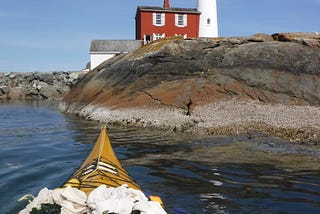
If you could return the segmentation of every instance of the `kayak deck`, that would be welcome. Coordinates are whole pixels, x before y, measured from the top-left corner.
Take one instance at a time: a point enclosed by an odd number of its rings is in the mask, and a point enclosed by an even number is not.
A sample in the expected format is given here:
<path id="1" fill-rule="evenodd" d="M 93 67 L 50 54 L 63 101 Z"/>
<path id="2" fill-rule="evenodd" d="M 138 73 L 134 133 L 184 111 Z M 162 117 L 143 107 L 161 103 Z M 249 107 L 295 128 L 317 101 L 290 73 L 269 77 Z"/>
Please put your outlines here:
<path id="1" fill-rule="evenodd" d="M 73 174 L 63 187 L 70 186 L 80 189 L 88 195 L 94 189 L 104 184 L 108 187 L 117 187 L 125 184 L 129 187 L 137 190 L 141 190 L 140 186 L 131 178 L 127 172 L 122 166 L 115 153 L 111 145 L 109 138 L 107 134 L 106 127 L 103 127 L 95 144 L 90 153 L 85 160 L 81 165 Z"/>

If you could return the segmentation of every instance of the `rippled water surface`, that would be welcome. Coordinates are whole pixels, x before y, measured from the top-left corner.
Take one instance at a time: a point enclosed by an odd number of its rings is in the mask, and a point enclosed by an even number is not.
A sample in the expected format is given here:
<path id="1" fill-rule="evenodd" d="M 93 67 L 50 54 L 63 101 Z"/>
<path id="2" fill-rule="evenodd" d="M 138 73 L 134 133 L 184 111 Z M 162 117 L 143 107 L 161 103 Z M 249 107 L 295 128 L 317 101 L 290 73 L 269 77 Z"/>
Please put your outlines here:
<path id="1" fill-rule="evenodd" d="M 182 208 L 191 213 L 320 213 L 320 153 L 318 149 L 292 145 L 273 138 L 261 135 L 222 137 L 210 137 L 173 133 L 164 133 L 153 130 L 117 127 L 109 127 L 109 133 L 111 141 L 119 158 L 128 171 L 136 180 L 146 192 L 161 196 L 170 214 L 176 208 Z M 85 121 L 75 117 L 61 114 L 57 109 L 56 105 L 51 103 L 0 103 L 0 213 L 16 213 L 26 204 L 16 201 L 23 195 L 29 193 L 36 195 L 41 188 L 45 187 L 54 188 L 61 185 L 81 163 L 90 150 L 100 130 L 100 124 L 92 122 Z"/>

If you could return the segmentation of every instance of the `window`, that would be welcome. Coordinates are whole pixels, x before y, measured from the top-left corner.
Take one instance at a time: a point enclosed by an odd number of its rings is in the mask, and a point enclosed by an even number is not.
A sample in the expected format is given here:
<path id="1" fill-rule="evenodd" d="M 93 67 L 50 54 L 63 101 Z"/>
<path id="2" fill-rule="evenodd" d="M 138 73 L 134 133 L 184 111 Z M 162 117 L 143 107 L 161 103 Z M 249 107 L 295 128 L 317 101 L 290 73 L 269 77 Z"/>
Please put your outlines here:
<path id="1" fill-rule="evenodd" d="M 157 33 L 159 34 L 153 34 L 153 40 L 157 40 L 163 38 L 165 38 L 165 34 L 161 34 Z"/>
<path id="2" fill-rule="evenodd" d="M 209 17 L 207 20 L 207 25 L 210 25 L 211 21 Z"/>
<path id="3" fill-rule="evenodd" d="M 186 27 L 187 25 L 187 15 L 185 14 L 175 14 L 175 25 L 178 27 Z"/>
<path id="4" fill-rule="evenodd" d="M 182 38 L 187 39 L 187 34 L 175 34 L 176 37 L 184 37 Z"/>
<path id="5" fill-rule="evenodd" d="M 153 13 L 153 25 L 158 26 L 164 26 L 165 24 L 165 14 L 163 13 Z"/>
<path id="6" fill-rule="evenodd" d="M 178 19 L 177 22 L 178 20 L 178 25 L 181 26 L 185 25 L 184 24 L 183 20 L 184 22 L 183 15 L 178 15 Z"/>
<path id="7" fill-rule="evenodd" d="M 144 44 L 148 44 L 151 40 L 151 35 L 144 35 Z"/>
<path id="8" fill-rule="evenodd" d="M 162 25 L 161 14 L 156 14 L 156 25 Z"/>

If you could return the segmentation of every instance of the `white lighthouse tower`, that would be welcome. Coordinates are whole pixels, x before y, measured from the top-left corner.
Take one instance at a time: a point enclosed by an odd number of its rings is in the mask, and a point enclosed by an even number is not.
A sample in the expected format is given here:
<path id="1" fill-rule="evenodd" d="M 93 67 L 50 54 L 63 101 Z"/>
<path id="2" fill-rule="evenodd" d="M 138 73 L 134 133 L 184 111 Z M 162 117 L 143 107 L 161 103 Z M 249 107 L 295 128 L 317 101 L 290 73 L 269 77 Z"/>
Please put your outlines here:
<path id="1" fill-rule="evenodd" d="M 200 17 L 199 30 L 199 37 L 218 37 L 218 28 L 217 11 L 217 7 L 216 0 L 198 0 L 198 8 L 197 8 L 201 13 Z"/>

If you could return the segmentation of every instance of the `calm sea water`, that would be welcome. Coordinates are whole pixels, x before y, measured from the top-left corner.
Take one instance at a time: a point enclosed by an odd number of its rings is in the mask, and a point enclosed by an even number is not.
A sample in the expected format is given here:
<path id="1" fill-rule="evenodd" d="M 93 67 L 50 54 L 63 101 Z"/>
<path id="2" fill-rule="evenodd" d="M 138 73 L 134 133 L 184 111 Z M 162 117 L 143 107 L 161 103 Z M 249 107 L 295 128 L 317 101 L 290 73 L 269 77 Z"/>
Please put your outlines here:
<path id="1" fill-rule="evenodd" d="M 320 213 L 320 190 L 319 151 L 289 144 L 266 136 L 252 136 L 210 137 L 173 133 L 163 133 L 159 131 L 133 128 L 109 127 L 109 135 L 118 156 L 125 167 L 146 192 L 161 196 L 166 205 L 168 211 L 172 213 L 174 209 L 178 207 L 183 208 L 190 213 Z M 28 193 L 36 195 L 43 187 L 54 188 L 61 185 L 81 163 L 90 150 L 100 130 L 101 124 L 87 121 L 68 115 L 61 114 L 54 103 L 7 103 L 1 102 L 0 107 L 0 213 L 16 213 L 26 205 L 17 201 L 20 197 Z"/>

